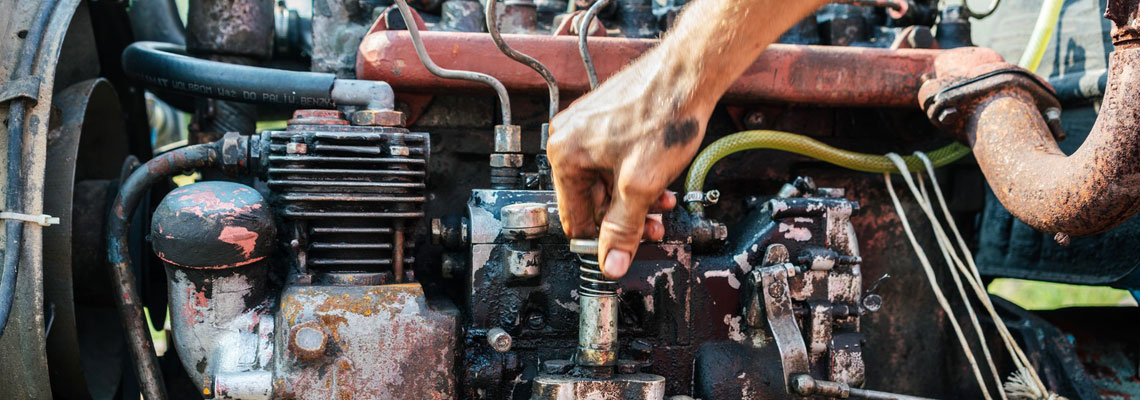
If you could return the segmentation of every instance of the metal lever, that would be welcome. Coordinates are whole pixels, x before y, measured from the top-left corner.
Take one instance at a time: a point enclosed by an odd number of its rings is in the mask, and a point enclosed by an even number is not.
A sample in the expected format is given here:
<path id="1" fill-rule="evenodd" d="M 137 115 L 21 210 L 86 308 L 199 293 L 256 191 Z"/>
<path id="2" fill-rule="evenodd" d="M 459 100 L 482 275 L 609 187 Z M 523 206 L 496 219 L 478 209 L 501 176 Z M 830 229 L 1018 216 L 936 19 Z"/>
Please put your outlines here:
<path id="1" fill-rule="evenodd" d="M 792 377 L 790 391 L 801 396 L 823 396 L 842 399 L 855 398 L 878 400 L 934 400 L 932 399 L 878 391 L 853 388 L 844 383 L 822 380 L 817 380 L 806 374 L 800 374 Z"/>

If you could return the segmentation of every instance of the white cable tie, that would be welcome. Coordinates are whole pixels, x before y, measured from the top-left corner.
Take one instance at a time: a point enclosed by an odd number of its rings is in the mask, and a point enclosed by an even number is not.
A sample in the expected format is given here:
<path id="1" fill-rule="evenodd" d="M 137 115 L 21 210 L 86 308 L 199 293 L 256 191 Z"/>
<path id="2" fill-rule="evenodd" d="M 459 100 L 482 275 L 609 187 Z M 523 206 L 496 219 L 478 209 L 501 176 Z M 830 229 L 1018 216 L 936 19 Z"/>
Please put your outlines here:
<path id="1" fill-rule="evenodd" d="M 27 222 L 45 226 L 55 225 L 60 223 L 60 218 L 44 214 L 38 215 L 32 215 L 13 212 L 0 212 L 0 220 L 15 220 Z"/>

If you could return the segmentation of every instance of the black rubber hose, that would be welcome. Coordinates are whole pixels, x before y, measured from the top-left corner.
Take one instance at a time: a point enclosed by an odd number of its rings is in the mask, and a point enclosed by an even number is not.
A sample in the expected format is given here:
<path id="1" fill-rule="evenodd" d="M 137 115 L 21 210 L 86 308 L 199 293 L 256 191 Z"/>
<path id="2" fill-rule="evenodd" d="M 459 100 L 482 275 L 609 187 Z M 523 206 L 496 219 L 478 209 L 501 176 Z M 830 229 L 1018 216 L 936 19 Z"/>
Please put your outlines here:
<path id="1" fill-rule="evenodd" d="M 24 130 L 26 107 L 25 99 L 18 98 L 13 100 L 9 108 L 7 168 L 8 185 L 5 200 L 5 211 L 19 213 L 24 212 L 23 201 L 23 173 L 24 167 L 23 158 Z M 0 275 L 0 337 L 2 337 L 14 302 L 15 289 L 23 241 L 24 221 L 7 220 L 5 224 L 6 238 L 2 275 Z M 49 18 L 55 6 L 56 0 L 46 0 L 41 3 L 26 37 L 26 41 L 19 54 L 19 60 L 12 76 L 13 81 L 30 76 L 34 59 L 36 59 Z"/>
<path id="2" fill-rule="evenodd" d="M 116 303 L 120 319 L 126 334 L 130 351 L 143 394 L 147 400 L 158 400 L 167 398 L 161 371 L 144 317 L 143 308 L 132 267 L 129 249 L 130 221 L 140 202 L 152 185 L 175 174 L 194 169 L 219 166 L 221 157 L 220 144 L 214 143 L 188 146 L 159 155 L 138 168 L 123 182 L 112 206 L 107 226 L 107 250 L 116 296 Z"/>
<path id="3" fill-rule="evenodd" d="M 231 64 L 195 58 L 185 55 L 185 49 L 174 44 L 155 42 L 136 42 L 127 47 L 122 54 L 123 69 L 129 77 L 153 87 L 197 96 L 251 103 L 286 105 L 310 108 L 331 108 L 335 106 L 331 93 L 335 78 L 334 74 L 283 70 Z"/>

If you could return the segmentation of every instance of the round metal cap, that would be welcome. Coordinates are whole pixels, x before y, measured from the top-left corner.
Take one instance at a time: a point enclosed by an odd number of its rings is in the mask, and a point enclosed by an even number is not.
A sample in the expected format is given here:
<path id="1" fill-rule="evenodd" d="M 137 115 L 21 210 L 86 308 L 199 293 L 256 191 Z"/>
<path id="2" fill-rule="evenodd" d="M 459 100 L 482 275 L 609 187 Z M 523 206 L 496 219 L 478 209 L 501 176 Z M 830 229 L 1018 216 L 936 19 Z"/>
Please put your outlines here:
<path id="1" fill-rule="evenodd" d="M 570 251 L 577 254 L 598 255 L 598 239 L 571 239 L 570 244 Z"/>

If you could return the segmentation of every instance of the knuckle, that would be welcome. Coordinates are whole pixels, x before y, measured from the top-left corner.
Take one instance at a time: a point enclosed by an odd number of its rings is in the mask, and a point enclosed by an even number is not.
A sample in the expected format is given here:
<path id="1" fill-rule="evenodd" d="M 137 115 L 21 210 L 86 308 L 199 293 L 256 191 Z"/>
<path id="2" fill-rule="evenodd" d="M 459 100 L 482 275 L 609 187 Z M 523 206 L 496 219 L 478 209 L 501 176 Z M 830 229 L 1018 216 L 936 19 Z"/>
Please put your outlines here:
<path id="1" fill-rule="evenodd" d="M 626 197 L 633 199 L 638 199 L 644 202 L 648 199 L 650 203 L 658 198 L 663 188 L 659 188 L 650 181 L 639 179 L 623 179 L 618 182 L 617 189 Z"/>

